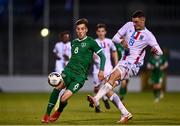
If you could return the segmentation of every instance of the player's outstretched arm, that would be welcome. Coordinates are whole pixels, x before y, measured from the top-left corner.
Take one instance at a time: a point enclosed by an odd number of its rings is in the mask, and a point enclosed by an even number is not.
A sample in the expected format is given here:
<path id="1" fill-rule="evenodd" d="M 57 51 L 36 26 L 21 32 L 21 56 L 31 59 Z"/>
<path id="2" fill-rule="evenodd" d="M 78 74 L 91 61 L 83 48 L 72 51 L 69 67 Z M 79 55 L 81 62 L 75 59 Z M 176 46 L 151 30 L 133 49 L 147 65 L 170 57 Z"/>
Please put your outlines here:
<path id="1" fill-rule="evenodd" d="M 105 56 L 102 50 L 103 50 L 103 49 L 99 47 L 100 46 L 96 43 L 97 42 L 93 40 L 91 43 L 91 47 L 94 52 L 99 56 L 100 60 L 100 68 L 98 76 L 99 80 L 103 80 L 104 78 L 104 68 L 106 60 Z"/>
<path id="2" fill-rule="evenodd" d="M 154 46 L 152 46 L 151 51 L 153 54 L 157 55 L 161 56 L 159 55 L 163 55 L 163 52 L 158 44 Z"/>
<path id="3" fill-rule="evenodd" d="M 112 39 L 113 42 L 116 43 L 121 43 L 123 38 L 125 35 L 128 28 L 131 23 L 129 22 L 128 22 L 123 26 L 122 26 L 114 36 Z"/>
<path id="4" fill-rule="evenodd" d="M 104 68 L 106 59 L 104 54 L 101 50 L 99 53 L 96 54 L 100 57 L 100 70 L 104 71 Z"/>
<path id="5" fill-rule="evenodd" d="M 100 57 L 100 68 L 98 76 L 99 80 L 103 80 L 104 78 L 104 71 L 103 73 L 106 59 L 104 54 L 101 50 L 99 53 L 96 54 Z"/>
<path id="6" fill-rule="evenodd" d="M 149 42 L 148 40 L 149 46 L 153 47 L 151 48 L 151 52 L 156 55 L 163 55 L 163 52 L 160 47 L 159 44 L 158 44 L 156 39 L 152 33 L 150 33 L 149 38 Z"/>

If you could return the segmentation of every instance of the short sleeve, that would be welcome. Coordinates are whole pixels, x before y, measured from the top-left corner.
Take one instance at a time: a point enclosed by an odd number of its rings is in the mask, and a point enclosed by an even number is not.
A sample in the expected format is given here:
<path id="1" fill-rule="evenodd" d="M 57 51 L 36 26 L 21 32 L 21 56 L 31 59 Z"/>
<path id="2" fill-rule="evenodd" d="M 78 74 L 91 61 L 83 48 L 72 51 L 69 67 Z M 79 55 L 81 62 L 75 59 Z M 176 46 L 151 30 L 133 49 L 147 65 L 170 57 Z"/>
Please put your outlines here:
<path id="1" fill-rule="evenodd" d="M 121 36 L 124 36 L 126 34 L 127 30 L 128 29 L 132 22 L 127 22 L 126 24 L 119 29 L 117 33 Z"/>
<path id="2" fill-rule="evenodd" d="M 126 35 L 128 28 L 131 27 L 132 23 L 133 22 L 128 22 L 123 26 L 122 26 L 114 36 L 112 39 L 113 42 L 116 43 L 121 43 L 122 39 L 122 37 Z"/>

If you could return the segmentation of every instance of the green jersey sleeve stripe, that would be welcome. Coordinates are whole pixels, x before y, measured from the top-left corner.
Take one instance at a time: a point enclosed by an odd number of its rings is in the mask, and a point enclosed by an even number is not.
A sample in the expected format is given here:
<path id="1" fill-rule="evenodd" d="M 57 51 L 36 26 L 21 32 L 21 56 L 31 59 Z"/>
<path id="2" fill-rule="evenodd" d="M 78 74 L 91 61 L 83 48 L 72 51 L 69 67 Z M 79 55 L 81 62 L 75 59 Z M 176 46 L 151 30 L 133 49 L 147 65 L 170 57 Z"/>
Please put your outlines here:
<path id="1" fill-rule="evenodd" d="M 100 53 L 103 49 L 101 49 L 97 51 L 96 54 Z"/>

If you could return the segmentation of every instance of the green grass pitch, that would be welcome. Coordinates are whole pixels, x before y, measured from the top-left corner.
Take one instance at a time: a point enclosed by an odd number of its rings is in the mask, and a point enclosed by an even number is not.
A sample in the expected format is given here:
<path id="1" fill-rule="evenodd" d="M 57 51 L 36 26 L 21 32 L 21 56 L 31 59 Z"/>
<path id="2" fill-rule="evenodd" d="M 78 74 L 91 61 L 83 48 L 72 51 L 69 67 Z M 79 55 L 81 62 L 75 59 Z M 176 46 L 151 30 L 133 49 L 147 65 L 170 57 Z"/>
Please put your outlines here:
<path id="1" fill-rule="evenodd" d="M 138 124 L 147 125 L 158 124 L 169 125 L 180 125 L 180 93 L 166 93 L 164 99 L 159 103 L 153 103 L 153 97 L 151 92 L 146 93 L 129 93 L 126 97 L 125 102 L 126 106 L 133 115 L 133 118 L 128 124 L 140 125 Z M 40 121 L 46 109 L 47 103 L 49 97 L 49 93 L 0 93 L 0 124 L 2 125 L 6 124 L 27 125 L 25 124 L 32 125 L 40 125 L 41 123 Z M 96 125 L 117 125 L 116 122 L 120 117 L 120 113 L 111 103 L 111 109 L 107 111 L 101 103 L 103 112 L 98 114 L 94 112 L 94 110 L 88 107 L 88 102 L 86 101 L 86 97 L 88 93 L 76 93 L 70 100 L 67 107 L 64 111 L 59 120 L 52 124 L 61 125 L 89 125 L 93 124 Z"/>

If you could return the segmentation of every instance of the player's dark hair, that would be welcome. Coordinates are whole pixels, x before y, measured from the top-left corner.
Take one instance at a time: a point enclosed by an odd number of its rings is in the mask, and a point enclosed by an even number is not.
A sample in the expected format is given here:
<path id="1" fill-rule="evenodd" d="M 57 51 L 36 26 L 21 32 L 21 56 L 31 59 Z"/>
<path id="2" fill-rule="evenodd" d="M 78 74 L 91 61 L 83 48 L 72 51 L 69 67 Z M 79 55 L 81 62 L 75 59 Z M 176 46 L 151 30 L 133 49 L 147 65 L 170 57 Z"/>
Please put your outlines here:
<path id="1" fill-rule="evenodd" d="M 136 18 L 139 17 L 137 18 L 144 17 L 145 18 L 146 17 L 144 11 L 140 10 L 135 11 L 132 15 L 132 18 Z"/>
<path id="2" fill-rule="evenodd" d="M 81 24 L 84 24 L 88 29 L 88 20 L 86 18 L 82 18 L 78 20 L 75 22 L 76 27 L 77 26 Z"/>
<path id="3" fill-rule="evenodd" d="M 70 37 L 71 37 L 71 33 L 68 31 L 62 31 L 64 32 L 60 32 L 59 36 L 61 40 L 62 39 L 64 35 L 68 34 L 69 36 Z"/>
<path id="4" fill-rule="evenodd" d="M 96 31 L 100 28 L 105 28 L 103 29 L 107 30 L 107 28 L 105 24 L 97 24 L 96 27 Z"/>

